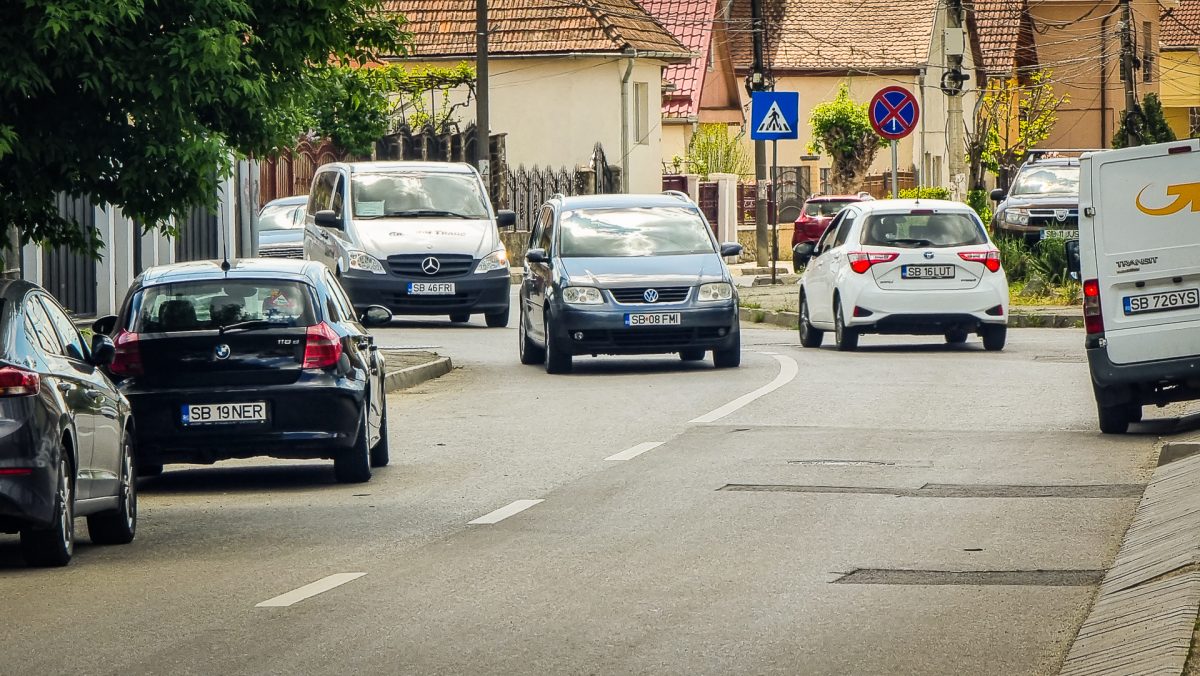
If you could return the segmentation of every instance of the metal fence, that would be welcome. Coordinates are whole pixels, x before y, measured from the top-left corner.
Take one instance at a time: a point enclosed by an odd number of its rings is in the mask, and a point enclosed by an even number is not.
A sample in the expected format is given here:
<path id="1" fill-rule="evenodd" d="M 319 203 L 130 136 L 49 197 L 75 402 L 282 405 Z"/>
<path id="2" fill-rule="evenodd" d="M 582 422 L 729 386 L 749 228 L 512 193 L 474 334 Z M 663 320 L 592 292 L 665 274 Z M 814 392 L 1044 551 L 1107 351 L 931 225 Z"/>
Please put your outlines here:
<path id="1" fill-rule="evenodd" d="M 499 206 L 515 210 L 517 217 L 517 229 L 530 230 L 537 217 L 540 206 L 556 194 L 570 195 L 614 193 L 620 190 L 620 170 L 609 166 L 601 146 L 597 143 L 588 165 L 571 170 L 564 167 L 556 169 L 549 167 L 543 168 L 535 167 L 527 169 L 521 164 L 515 170 L 508 166 L 505 175 L 503 194 L 506 199 Z"/>
<path id="2" fill-rule="evenodd" d="M 337 150 L 331 142 L 325 141 L 317 144 L 302 142 L 293 149 L 281 152 L 278 156 L 265 159 L 260 164 L 260 205 L 281 197 L 306 194 L 310 191 L 311 182 L 317 168 L 324 164 L 350 159 L 349 156 Z"/>
<path id="3" fill-rule="evenodd" d="M 185 222 L 179 224 L 179 233 L 175 240 L 175 259 L 180 262 L 217 259 L 222 257 L 223 250 L 219 220 L 217 215 L 202 207 L 193 207 Z"/>
<path id="4" fill-rule="evenodd" d="M 87 254 L 64 247 L 43 250 L 43 286 L 69 310 L 78 315 L 94 315 L 97 310 L 97 277 L 96 260 Z M 59 215 L 74 222 L 85 232 L 93 231 L 95 227 L 95 209 L 88 198 L 59 194 L 57 198 Z"/>

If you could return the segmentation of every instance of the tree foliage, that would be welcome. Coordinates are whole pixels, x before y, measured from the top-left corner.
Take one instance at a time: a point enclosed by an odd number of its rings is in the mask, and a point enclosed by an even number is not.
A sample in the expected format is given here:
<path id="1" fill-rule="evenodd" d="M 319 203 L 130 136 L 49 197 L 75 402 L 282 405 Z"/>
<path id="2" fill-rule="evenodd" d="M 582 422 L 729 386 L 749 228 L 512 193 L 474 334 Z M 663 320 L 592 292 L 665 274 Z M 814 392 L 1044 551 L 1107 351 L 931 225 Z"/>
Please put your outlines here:
<path id="1" fill-rule="evenodd" d="M 1159 97 L 1154 93 L 1147 93 L 1142 104 L 1135 104 L 1134 111 L 1122 111 L 1119 118 L 1119 123 L 1112 140 L 1113 148 L 1126 148 L 1131 125 L 1133 135 L 1140 145 L 1170 142 L 1177 140 L 1176 136 L 1167 121 Z"/>
<path id="2" fill-rule="evenodd" d="M 181 215 L 194 205 L 215 206 L 217 177 L 227 170 L 231 152 L 263 156 L 292 145 L 301 134 L 311 131 L 352 148 L 360 147 L 380 125 L 375 95 L 345 66 L 366 64 L 378 53 L 402 54 L 406 37 L 402 19 L 382 12 L 382 0 L 176 0 L 168 3 L 139 0 L 12 0 L 0 4 L 0 59 L 6 66 L 0 82 L 0 222 L 18 227 L 22 240 L 71 245 L 96 252 L 100 245 L 95 236 L 58 217 L 54 196 L 60 192 L 89 196 L 94 203 L 112 203 L 142 223 L 161 227 L 171 215 Z"/>
<path id="3" fill-rule="evenodd" d="M 725 173 L 746 176 L 750 171 L 750 161 L 742 141 L 743 134 L 730 135 L 728 125 L 719 123 L 701 123 L 690 139 L 684 162 L 689 173 L 697 174 L 706 179 L 713 173 Z"/>
<path id="4" fill-rule="evenodd" d="M 817 153 L 826 153 L 830 156 L 832 164 L 829 178 L 832 191 L 839 193 L 849 193 L 858 190 L 879 149 L 888 143 L 871 128 L 866 104 L 858 104 L 850 98 L 848 85 L 843 82 L 835 99 L 818 105 L 813 110 L 810 119 L 813 135 L 810 151 Z"/>
<path id="5" fill-rule="evenodd" d="M 1057 120 L 1057 110 L 1069 101 L 1068 95 L 1058 96 L 1054 93 L 1050 69 L 1031 72 L 1023 82 L 1012 79 L 1000 78 L 991 80 L 982 96 L 978 97 L 974 118 L 974 129 L 967 132 L 968 162 L 970 166 L 970 189 L 982 189 L 984 169 L 999 172 L 1003 177 L 1022 162 L 1030 149 L 1048 138 Z"/>

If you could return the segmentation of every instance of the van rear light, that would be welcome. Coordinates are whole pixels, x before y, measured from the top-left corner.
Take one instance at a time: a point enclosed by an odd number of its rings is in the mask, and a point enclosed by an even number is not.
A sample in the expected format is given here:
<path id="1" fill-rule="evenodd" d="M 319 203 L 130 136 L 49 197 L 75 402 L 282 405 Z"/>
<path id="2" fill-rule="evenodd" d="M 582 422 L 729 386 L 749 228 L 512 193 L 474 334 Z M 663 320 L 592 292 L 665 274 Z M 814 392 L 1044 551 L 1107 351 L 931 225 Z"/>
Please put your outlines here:
<path id="1" fill-rule="evenodd" d="M 856 273 L 863 274 L 873 265 L 893 261 L 897 259 L 899 254 L 895 252 L 881 253 L 883 252 L 848 252 L 847 256 L 851 269 Z"/>
<path id="2" fill-rule="evenodd" d="M 40 377 L 37 373 L 13 367 L 2 367 L 0 371 L 0 397 L 32 396 L 38 394 L 40 390 Z"/>
<path id="3" fill-rule="evenodd" d="M 139 343 L 139 334 L 122 329 L 113 340 L 115 349 L 114 358 L 108 369 L 112 374 L 120 376 L 134 376 L 143 374 L 144 368 Z"/>
<path id="4" fill-rule="evenodd" d="M 1085 329 L 1088 334 L 1099 334 L 1104 332 L 1103 318 L 1101 309 L 1100 290 L 1098 279 L 1089 279 L 1083 283 L 1083 309 Z"/>
<path id="5" fill-rule="evenodd" d="M 340 336 L 325 322 L 307 327 L 303 369 L 321 369 L 336 365 L 342 354 L 342 345 Z"/>
<path id="6" fill-rule="evenodd" d="M 990 250 L 988 251 L 974 251 L 960 252 L 959 255 L 963 260 L 983 263 L 989 272 L 999 272 L 1001 265 L 1000 255 L 998 250 Z"/>

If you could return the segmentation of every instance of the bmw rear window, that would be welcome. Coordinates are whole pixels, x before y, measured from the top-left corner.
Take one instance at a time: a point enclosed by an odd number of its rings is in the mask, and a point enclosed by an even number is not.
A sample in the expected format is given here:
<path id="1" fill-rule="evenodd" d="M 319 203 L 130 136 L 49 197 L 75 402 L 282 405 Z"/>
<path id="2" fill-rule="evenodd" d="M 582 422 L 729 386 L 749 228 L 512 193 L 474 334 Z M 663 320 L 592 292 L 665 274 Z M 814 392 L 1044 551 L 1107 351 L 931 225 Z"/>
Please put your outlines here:
<path id="1" fill-rule="evenodd" d="M 243 322 L 264 321 L 284 327 L 307 326 L 315 324 L 311 295 L 308 286 L 299 282 L 272 280 L 237 279 L 181 282 L 148 287 L 139 292 L 132 302 L 130 330 L 135 333 L 146 333 L 214 330 Z"/>
<path id="2" fill-rule="evenodd" d="M 954 213 L 902 213 L 898 214 L 875 214 L 868 217 L 863 228 L 862 244 L 867 245 L 907 248 L 945 248 L 986 244 L 988 240 L 981 224 L 968 214 Z"/>

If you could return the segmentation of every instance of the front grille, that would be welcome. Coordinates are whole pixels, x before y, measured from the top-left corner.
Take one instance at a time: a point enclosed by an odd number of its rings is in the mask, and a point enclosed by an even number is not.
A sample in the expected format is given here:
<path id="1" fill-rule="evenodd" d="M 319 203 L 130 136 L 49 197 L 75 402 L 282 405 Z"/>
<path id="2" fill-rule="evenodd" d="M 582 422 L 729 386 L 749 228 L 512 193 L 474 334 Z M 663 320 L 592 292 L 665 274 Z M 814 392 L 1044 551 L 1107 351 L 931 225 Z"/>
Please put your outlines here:
<path id="1" fill-rule="evenodd" d="M 609 290 L 618 304 L 649 304 L 644 295 L 648 289 L 653 289 L 657 292 L 658 297 L 655 303 L 676 303 L 686 301 L 692 287 L 682 286 L 680 287 L 634 287 L 613 289 Z"/>
<path id="2" fill-rule="evenodd" d="M 409 295 L 405 293 L 395 293 L 386 295 L 386 303 L 388 307 L 399 314 L 403 314 L 405 310 L 419 310 L 431 308 L 443 308 L 449 310 L 459 308 L 468 308 L 474 305 L 478 299 L 479 294 L 460 292 L 452 296 L 446 295 L 435 296 L 417 295 Z"/>
<path id="3" fill-rule="evenodd" d="M 1067 209 L 1064 220 L 1059 220 L 1056 212 L 1065 210 L 1047 209 L 1029 209 L 1030 220 L 1029 225 L 1037 227 L 1044 227 L 1052 229 L 1078 229 L 1078 209 Z"/>
<path id="4" fill-rule="evenodd" d="M 601 349 L 608 347 L 631 349 L 667 347 L 685 348 L 697 341 L 709 341 L 719 339 L 721 327 L 709 327 L 687 328 L 682 327 L 662 328 L 643 328 L 619 330 L 597 330 L 583 331 L 584 340 L 574 343 L 579 346 Z"/>
<path id="5" fill-rule="evenodd" d="M 388 257 L 387 264 L 390 271 L 394 274 L 407 277 L 428 278 L 438 278 L 465 275 L 470 272 L 474 264 L 473 256 L 466 254 L 407 254 L 395 255 Z M 438 270 L 433 274 L 429 274 L 424 267 L 426 260 L 431 258 L 437 260 Z"/>
<path id="6" fill-rule="evenodd" d="M 275 247 L 259 248 L 258 256 L 264 258 L 279 258 L 304 259 L 304 250 L 301 245 L 296 247 Z"/>

